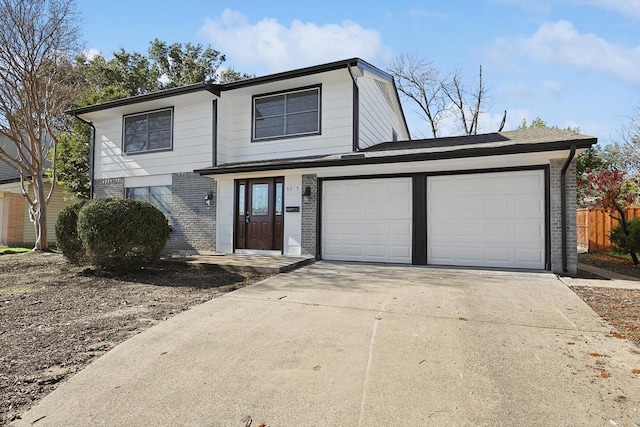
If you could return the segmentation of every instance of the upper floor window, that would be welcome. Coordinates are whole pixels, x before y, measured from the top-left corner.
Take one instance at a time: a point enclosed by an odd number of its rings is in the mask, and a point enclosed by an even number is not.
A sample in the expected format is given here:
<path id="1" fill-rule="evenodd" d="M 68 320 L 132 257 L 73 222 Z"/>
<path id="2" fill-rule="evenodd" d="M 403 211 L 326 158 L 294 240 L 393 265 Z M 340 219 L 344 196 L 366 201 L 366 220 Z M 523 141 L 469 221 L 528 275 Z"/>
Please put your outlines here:
<path id="1" fill-rule="evenodd" d="M 124 149 L 125 153 L 133 153 L 172 149 L 172 141 L 173 109 L 164 109 L 150 112 L 130 115 L 124 117 L 124 129 L 123 133 Z"/>
<path id="2" fill-rule="evenodd" d="M 320 87 L 315 87 L 311 89 L 304 89 L 283 93 L 253 97 L 253 130 L 252 141 L 305 135 L 320 134 Z"/>

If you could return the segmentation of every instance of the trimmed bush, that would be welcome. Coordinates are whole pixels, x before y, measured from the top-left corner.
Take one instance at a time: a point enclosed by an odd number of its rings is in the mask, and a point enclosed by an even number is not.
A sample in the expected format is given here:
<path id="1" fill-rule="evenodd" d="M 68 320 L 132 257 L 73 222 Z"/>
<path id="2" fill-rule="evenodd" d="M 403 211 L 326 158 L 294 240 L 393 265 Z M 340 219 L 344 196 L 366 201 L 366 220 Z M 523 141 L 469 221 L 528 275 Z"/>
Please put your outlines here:
<path id="1" fill-rule="evenodd" d="M 59 213 L 55 227 L 55 231 L 58 247 L 70 263 L 76 265 L 82 265 L 86 260 L 84 248 L 78 236 L 78 231 L 77 227 L 78 219 L 78 213 L 87 201 L 83 200 L 72 204 L 66 207 Z"/>
<path id="2" fill-rule="evenodd" d="M 170 230 L 164 214 L 154 206 L 146 202 L 130 199 L 103 198 L 90 201 L 80 210 L 78 217 L 78 234 L 81 241 L 84 245 L 89 262 L 99 268 L 111 271 L 126 271 L 140 268 L 158 258 L 163 250 L 170 234 Z"/>
<path id="3" fill-rule="evenodd" d="M 640 252 L 640 217 L 636 217 L 628 221 L 627 225 L 629 232 L 629 236 L 625 235 L 621 225 L 619 225 L 612 229 L 610 235 L 610 239 L 615 249 L 621 253 L 630 253 L 632 250 L 635 254 Z"/>

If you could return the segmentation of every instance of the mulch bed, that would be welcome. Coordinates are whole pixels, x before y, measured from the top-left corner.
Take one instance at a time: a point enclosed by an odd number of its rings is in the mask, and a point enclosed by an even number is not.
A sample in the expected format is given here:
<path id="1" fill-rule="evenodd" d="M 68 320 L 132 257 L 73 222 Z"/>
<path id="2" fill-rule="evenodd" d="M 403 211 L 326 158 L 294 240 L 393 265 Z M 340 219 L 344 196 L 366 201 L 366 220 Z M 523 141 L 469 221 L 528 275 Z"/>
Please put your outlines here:
<path id="1" fill-rule="evenodd" d="M 176 262 L 161 262 L 135 273 L 115 275 L 84 268 L 69 267 L 62 255 L 51 253 L 27 253 L 0 257 L 0 427 L 14 419 L 72 375 L 121 342 L 171 316 L 223 294 L 263 279 L 268 276 L 247 272 L 230 272 L 215 266 L 191 266 Z"/>

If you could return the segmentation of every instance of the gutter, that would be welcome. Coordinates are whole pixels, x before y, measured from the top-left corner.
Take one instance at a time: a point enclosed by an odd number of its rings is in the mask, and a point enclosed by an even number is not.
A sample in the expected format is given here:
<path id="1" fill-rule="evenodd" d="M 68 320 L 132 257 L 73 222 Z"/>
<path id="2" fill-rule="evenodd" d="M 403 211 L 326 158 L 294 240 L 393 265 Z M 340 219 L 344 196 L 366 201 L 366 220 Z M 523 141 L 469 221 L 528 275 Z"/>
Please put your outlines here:
<path id="1" fill-rule="evenodd" d="M 561 222 L 562 244 L 562 269 L 563 273 L 568 273 L 568 268 L 567 229 L 567 213 L 566 209 L 567 205 L 566 194 L 566 173 L 570 164 L 575 156 L 576 146 L 574 143 L 571 147 L 570 152 L 561 170 L 560 178 L 561 182 Z"/>
<path id="2" fill-rule="evenodd" d="M 89 167 L 89 200 L 93 199 L 94 193 L 94 183 L 93 185 L 94 177 L 94 164 L 95 142 L 96 128 L 92 122 L 89 122 L 75 115 L 74 117 L 80 121 L 90 126 L 91 130 L 90 136 L 90 140 Z"/>
<path id="3" fill-rule="evenodd" d="M 356 79 L 351 69 L 351 65 L 347 63 L 347 69 L 351 78 L 353 82 L 353 98 L 352 100 L 353 104 L 352 121 L 353 139 L 352 144 L 352 150 L 356 152 L 360 151 L 359 142 L 359 90 Z"/>

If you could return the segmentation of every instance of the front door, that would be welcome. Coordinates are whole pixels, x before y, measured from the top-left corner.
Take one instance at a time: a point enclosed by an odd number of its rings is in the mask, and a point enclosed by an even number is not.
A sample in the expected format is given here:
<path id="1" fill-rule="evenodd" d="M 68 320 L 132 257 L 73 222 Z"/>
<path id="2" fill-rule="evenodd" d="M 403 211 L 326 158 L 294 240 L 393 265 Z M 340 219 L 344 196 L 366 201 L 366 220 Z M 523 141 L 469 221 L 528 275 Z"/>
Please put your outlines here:
<path id="1" fill-rule="evenodd" d="M 274 250 L 282 250 L 283 204 L 283 178 L 262 178 L 258 179 L 236 180 L 235 249 Z"/>

